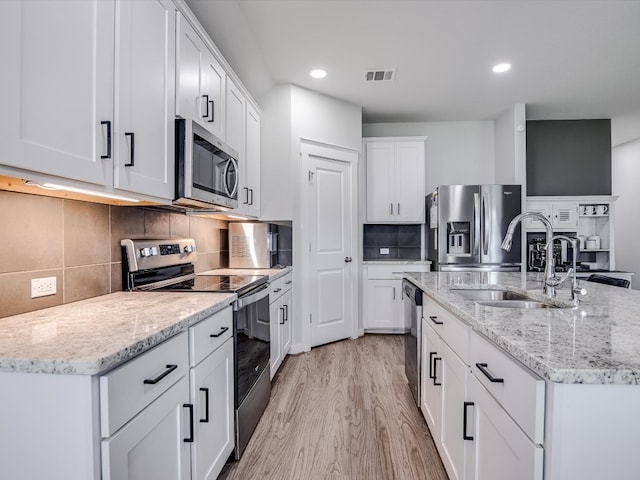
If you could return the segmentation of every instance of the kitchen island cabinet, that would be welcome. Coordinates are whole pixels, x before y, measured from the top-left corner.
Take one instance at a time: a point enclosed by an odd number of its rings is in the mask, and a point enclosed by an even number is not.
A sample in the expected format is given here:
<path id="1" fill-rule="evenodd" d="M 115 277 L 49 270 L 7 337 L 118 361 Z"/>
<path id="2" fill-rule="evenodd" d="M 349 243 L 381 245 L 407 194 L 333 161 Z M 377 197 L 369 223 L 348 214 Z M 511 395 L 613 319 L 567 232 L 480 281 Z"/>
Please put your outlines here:
<path id="1" fill-rule="evenodd" d="M 194 404 L 190 399 L 188 371 L 189 355 L 186 329 L 222 314 L 229 314 L 235 294 L 201 293 L 120 292 L 74 303 L 5 318 L 0 324 L 0 440 L 0 463 L 3 477 L 24 479 L 61 478 L 68 480 L 98 480 L 102 478 L 126 479 L 129 473 L 139 473 L 138 478 L 190 478 L 190 441 L 190 411 Z M 158 471 L 144 469 L 162 467 Z M 157 381 L 148 384 L 142 380 Z"/>
<path id="2" fill-rule="evenodd" d="M 568 291 L 561 289 L 553 302 L 542 295 L 539 276 L 535 274 L 480 272 L 434 273 L 406 273 L 405 277 L 422 289 L 428 299 L 471 328 L 467 367 L 467 393 L 458 407 L 465 417 L 460 435 L 467 442 L 464 479 L 518 478 L 554 480 L 574 479 L 593 480 L 604 478 L 637 479 L 634 455 L 634 436 L 640 425 L 640 418 L 636 413 L 640 395 L 640 321 L 635 314 L 640 307 L 640 292 L 603 285 L 590 285 L 578 308 L 547 308 L 533 309 L 501 308 L 478 304 L 460 295 L 459 289 L 504 289 L 563 306 L 570 305 Z M 451 350 L 464 359 L 465 346 L 458 345 Z M 423 356 L 425 366 L 429 366 L 429 359 Z"/>

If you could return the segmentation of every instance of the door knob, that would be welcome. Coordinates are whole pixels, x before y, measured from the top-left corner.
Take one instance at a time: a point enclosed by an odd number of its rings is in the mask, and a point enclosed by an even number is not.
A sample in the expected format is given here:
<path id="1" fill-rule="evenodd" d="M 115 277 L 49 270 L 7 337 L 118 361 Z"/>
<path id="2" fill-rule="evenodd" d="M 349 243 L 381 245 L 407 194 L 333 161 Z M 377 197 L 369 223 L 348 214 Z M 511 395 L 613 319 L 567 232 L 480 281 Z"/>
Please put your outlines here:
<path id="1" fill-rule="evenodd" d="M 347 263 L 348 263 L 352 262 L 352 258 L 350 257 L 345 257 L 344 261 Z"/>

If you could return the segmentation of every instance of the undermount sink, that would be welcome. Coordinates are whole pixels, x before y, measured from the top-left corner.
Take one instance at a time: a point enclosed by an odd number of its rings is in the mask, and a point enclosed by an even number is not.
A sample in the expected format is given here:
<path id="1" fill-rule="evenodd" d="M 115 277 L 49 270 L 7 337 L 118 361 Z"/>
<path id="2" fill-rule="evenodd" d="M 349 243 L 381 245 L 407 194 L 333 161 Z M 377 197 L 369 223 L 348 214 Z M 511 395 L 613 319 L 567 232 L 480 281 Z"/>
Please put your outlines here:
<path id="1" fill-rule="evenodd" d="M 480 305 L 503 308 L 535 309 L 538 308 L 558 308 L 554 305 L 551 305 L 531 298 L 525 295 L 506 290 L 492 289 L 451 289 L 464 297 L 471 300 Z"/>

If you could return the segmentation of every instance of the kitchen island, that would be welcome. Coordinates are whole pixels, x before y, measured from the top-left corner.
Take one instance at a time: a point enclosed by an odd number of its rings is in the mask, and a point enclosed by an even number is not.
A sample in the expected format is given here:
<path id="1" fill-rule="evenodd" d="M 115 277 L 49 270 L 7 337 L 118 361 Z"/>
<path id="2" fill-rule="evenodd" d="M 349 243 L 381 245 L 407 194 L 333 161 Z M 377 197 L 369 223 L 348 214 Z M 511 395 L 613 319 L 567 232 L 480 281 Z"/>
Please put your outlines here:
<path id="1" fill-rule="evenodd" d="M 404 276 L 426 293 L 422 335 L 430 335 L 450 324 L 456 326 L 458 335 L 447 337 L 442 329 L 436 345 L 429 337 L 423 340 L 423 374 L 423 400 L 429 402 L 430 388 L 459 392 L 460 405 L 452 408 L 445 392 L 442 397 L 443 405 L 458 412 L 451 422 L 445 407 L 437 406 L 444 419 L 434 437 L 445 464 L 451 477 L 495 480 L 503 478 L 559 480 L 565 479 L 640 478 L 635 459 L 635 433 L 640 427 L 640 416 L 637 411 L 640 400 L 640 292 L 588 282 L 581 283 L 587 290 L 577 308 L 571 308 L 569 291 L 561 288 L 554 300 L 542 295 L 541 275 L 533 274 L 480 272 L 420 273 L 410 272 Z M 527 309 L 486 306 L 461 296 L 464 289 L 502 289 L 567 308 L 543 308 Z M 464 366 L 452 391 L 446 375 L 454 371 L 452 359 Z M 492 471 L 485 463 L 492 450 L 501 472 Z M 459 436 L 455 448 L 446 433 L 453 423 Z M 433 406 L 422 404 L 422 410 L 433 433 L 428 414 Z M 491 438 L 491 442 L 481 442 L 482 438 Z M 516 444 L 523 446 L 518 453 Z"/>

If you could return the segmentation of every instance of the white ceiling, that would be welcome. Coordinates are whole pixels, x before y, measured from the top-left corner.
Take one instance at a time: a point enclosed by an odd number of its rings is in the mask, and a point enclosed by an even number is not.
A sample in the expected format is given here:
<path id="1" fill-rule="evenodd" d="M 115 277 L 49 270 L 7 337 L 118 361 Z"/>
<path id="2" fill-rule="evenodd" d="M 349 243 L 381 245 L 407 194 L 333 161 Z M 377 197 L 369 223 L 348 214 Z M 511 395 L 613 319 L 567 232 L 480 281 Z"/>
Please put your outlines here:
<path id="1" fill-rule="evenodd" d="M 526 103 L 528 119 L 612 118 L 640 113 L 640 1 L 636 0 L 503 0 L 186 0 L 248 88 L 254 82 L 260 68 L 275 83 L 293 83 L 362 106 L 364 123 L 469 120 L 493 119 L 517 103 Z M 364 83 L 364 71 L 371 68 L 397 68 L 396 81 L 388 83 Z M 500 75 L 490 72 L 493 64 L 505 61 L 514 65 L 510 72 Z M 315 81 L 307 75 L 310 70 L 319 67 L 326 69 L 329 77 Z"/>

